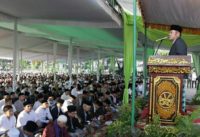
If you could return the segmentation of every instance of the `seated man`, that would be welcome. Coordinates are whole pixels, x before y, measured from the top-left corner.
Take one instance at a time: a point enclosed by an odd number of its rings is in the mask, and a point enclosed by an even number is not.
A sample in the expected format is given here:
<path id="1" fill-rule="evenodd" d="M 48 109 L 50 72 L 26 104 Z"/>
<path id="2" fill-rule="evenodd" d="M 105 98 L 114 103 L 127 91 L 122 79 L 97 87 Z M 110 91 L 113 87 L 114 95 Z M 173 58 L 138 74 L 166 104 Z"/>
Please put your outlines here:
<path id="1" fill-rule="evenodd" d="M 18 116 L 17 121 L 17 126 L 16 124 L 17 128 L 24 127 L 22 126 L 26 125 L 27 121 L 31 121 L 36 122 L 38 121 L 38 119 L 35 113 L 32 109 L 32 105 L 31 102 L 27 101 L 23 103 L 24 106 L 24 110 L 21 112 L 20 113 Z"/>
<path id="2" fill-rule="evenodd" d="M 55 105 L 51 107 L 50 112 L 53 118 L 53 120 L 55 120 L 59 117 L 58 116 L 63 114 L 62 110 L 61 109 L 64 102 L 64 100 L 60 99 L 59 99 Z"/>
<path id="3" fill-rule="evenodd" d="M 113 113 L 117 111 L 116 110 L 113 106 L 112 108 L 110 101 L 106 99 L 103 103 L 103 104 L 105 111 L 104 120 L 107 121 L 112 120 Z"/>
<path id="4" fill-rule="evenodd" d="M 79 108 L 81 109 L 78 109 L 78 113 L 77 113 L 81 120 L 81 124 L 86 125 L 90 123 L 88 122 L 92 120 L 91 112 L 91 108 L 92 104 L 90 102 L 86 101 L 82 103 L 84 104 Z"/>
<path id="5" fill-rule="evenodd" d="M 20 129 L 20 133 L 19 137 L 33 137 L 38 129 L 38 127 L 36 123 L 32 121 L 27 121 L 26 125 L 25 125 Z"/>
<path id="6" fill-rule="evenodd" d="M 5 99 L 5 104 L 1 107 L 0 111 L 0 115 L 3 114 L 3 110 L 4 106 L 9 105 L 11 105 L 13 107 L 13 111 L 15 115 L 16 109 L 15 107 L 12 103 L 12 99 L 9 97 Z"/>
<path id="7" fill-rule="evenodd" d="M 76 97 L 72 96 L 71 95 L 69 99 L 68 97 L 68 99 L 64 101 L 62 108 L 61 108 L 64 113 L 67 112 L 67 108 L 70 104 L 71 105 L 75 104 L 76 100 Z"/>
<path id="8" fill-rule="evenodd" d="M 8 105 L 4 106 L 3 110 L 4 114 L 0 116 L 0 134 L 2 134 L 11 129 L 15 127 L 16 123 L 16 119 L 13 112 L 13 107 L 11 105 Z"/>
<path id="9" fill-rule="evenodd" d="M 34 112 L 41 104 L 41 100 L 42 101 L 44 97 L 42 93 L 41 93 L 37 95 L 37 101 L 34 103 L 33 108 Z"/>
<path id="10" fill-rule="evenodd" d="M 70 92 L 70 90 L 69 89 L 65 89 L 65 92 L 61 95 L 61 99 L 64 100 L 66 100 L 71 99 Z"/>
<path id="11" fill-rule="evenodd" d="M 48 96 L 48 98 L 47 102 L 48 102 L 50 110 L 56 103 L 56 102 L 54 98 L 55 95 L 51 94 Z"/>
<path id="12" fill-rule="evenodd" d="M 41 101 L 41 104 L 39 108 L 37 108 L 35 112 L 37 117 L 39 118 L 38 123 L 39 121 L 39 127 L 45 128 L 44 127 L 49 123 L 49 121 L 53 119 L 50 113 L 49 106 L 47 100 L 46 101 L 45 99 Z"/>
<path id="13" fill-rule="evenodd" d="M 0 107 L 1 109 L 4 104 L 5 106 L 5 100 L 6 98 L 10 98 L 9 94 L 5 92 L 4 94 L 3 92 L 1 93 L 0 94 L 3 94 L 3 99 L 0 100 Z M 1 87 L 0 86 L 0 88 L 1 88 Z"/>
<path id="14" fill-rule="evenodd" d="M 106 113 L 104 107 L 103 108 L 103 103 L 97 100 L 97 101 L 94 102 L 94 108 L 95 112 L 94 110 L 94 116 L 97 118 L 100 116 L 105 114 Z"/>
<path id="15" fill-rule="evenodd" d="M 22 111 L 23 111 L 23 106 L 24 108 L 23 103 L 25 100 L 25 94 L 23 93 L 19 93 L 18 98 L 18 99 L 14 104 L 15 107 L 18 114 Z"/>
<path id="16" fill-rule="evenodd" d="M 7 132 L 3 135 L 0 137 L 19 137 L 20 131 L 16 128 L 10 128 L 12 129 L 8 130 L 8 132 Z"/>
<path id="17" fill-rule="evenodd" d="M 66 125 L 67 121 L 67 117 L 64 115 L 60 115 L 57 119 L 56 121 L 52 122 L 51 122 L 47 125 L 43 131 L 42 137 L 69 137 L 69 135 L 67 131 Z"/>
<path id="18" fill-rule="evenodd" d="M 79 137 L 80 134 L 80 136 L 83 135 L 83 127 L 79 121 L 76 110 L 76 106 L 72 105 L 71 105 L 67 107 L 68 109 L 67 114 L 66 112 L 67 119 L 68 117 L 67 125 L 69 133 L 71 137 Z"/>

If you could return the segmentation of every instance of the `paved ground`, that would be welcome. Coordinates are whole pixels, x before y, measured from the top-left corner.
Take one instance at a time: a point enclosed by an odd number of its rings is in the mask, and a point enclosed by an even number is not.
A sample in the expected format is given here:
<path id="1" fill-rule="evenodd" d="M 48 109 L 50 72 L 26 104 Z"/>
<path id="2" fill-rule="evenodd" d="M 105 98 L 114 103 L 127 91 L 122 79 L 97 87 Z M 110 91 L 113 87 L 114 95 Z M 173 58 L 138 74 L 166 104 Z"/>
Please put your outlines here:
<path id="1" fill-rule="evenodd" d="M 187 88 L 186 91 L 186 99 L 191 101 L 191 100 L 194 96 L 196 93 L 196 88 Z"/>

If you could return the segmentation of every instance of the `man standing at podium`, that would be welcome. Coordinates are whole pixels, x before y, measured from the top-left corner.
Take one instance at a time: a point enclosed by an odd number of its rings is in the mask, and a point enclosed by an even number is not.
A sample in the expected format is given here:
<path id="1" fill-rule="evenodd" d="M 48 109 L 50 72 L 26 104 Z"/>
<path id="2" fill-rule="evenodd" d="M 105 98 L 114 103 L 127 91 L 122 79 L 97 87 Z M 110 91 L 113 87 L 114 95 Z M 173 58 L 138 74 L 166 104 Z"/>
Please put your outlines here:
<path id="1" fill-rule="evenodd" d="M 172 42 L 172 46 L 170 50 L 169 55 L 187 55 L 187 46 L 183 39 L 181 37 L 182 28 L 180 26 L 176 25 L 171 25 L 170 30 L 169 36 L 169 40 L 173 41 Z"/>
<path id="2" fill-rule="evenodd" d="M 172 42 L 172 46 L 170 50 L 169 55 L 183 55 L 187 56 L 187 46 L 183 39 L 181 37 L 182 28 L 178 25 L 171 25 L 170 30 L 169 36 L 169 40 L 173 41 Z M 185 112 L 186 112 L 186 88 L 185 90 L 186 86 L 187 76 L 183 79 L 182 101 L 182 111 Z"/>

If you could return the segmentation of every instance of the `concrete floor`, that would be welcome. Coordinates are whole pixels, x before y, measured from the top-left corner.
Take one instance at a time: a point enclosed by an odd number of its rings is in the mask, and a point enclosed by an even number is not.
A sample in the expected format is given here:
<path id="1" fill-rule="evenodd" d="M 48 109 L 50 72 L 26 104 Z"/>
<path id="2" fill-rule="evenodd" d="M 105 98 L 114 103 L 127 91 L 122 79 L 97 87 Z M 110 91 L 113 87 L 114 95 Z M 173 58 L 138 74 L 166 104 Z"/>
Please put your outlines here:
<path id="1" fill-rule="evenodd" d="M 191 101 L 192 99 L 196 93 L 196 88 L 186 88 L 186 100 Z"/>

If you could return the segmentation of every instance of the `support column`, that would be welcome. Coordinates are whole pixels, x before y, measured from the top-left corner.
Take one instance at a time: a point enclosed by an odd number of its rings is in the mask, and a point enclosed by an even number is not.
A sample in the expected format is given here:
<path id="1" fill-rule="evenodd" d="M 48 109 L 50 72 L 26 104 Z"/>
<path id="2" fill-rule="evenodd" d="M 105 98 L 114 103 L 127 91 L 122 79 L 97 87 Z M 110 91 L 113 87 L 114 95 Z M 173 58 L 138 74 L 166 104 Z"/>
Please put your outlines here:
<path id="1" fill-rule="evenodd" d="M 22 64 L 23 60 L 22 54 L 22 50 L 21 48 L 20 52 L 18 52 L 16 53 L 20 53 L 20 57 L 19 54 L 17 58 L 18 58 L 17 64 L 17 68 L 18 72 L 17 81 L 21 80 L 20 79 L 21 74 L 22 76 L 23 70 L 23 62 Z M 17 49 L 17 51 L 20 51 L 18 49 Z"/>
<path id="2" fill-rule="evenodd" d="M 47 63 L 47 68 L 46 69 L 48 70 L 46 70 L 48 74 L 49 70 L 49 56 L 47 52 L 47 61 L 46 59 Z"/>
<path id="3" fill-rule="evenodd" d="M 23 52 L 21 48 L 20 52 L 21 50 L 20 54 L 21 52 L 20 57 L 21 62 L 20 65 L 20 74 L 24 73 L 23 72 L 23 63 L 22 65 L 23 59 Z"/>
<path id="4" fill-rule="evenodd" d="M 137 13 L 137 3 L 136 1 L 138 0 L 133 0 L 133 6 L 134 4 L 133 9 L 134 16 L 133 21 L 133 67 L 132 82 L 132 97 L 131 102 L 132 100 L 131 105 L 132 103 L 131 107 L 132 105 L 131 120 L 131 124 L 132 132 L 135 136 L 135 126 L 134 128 L 135 122 L 135 90 L 136 76 L 137 78 L 136 73 L 136 55 L 137 39 L 137 21 L 136 23 L 137 19 L 136 17 Z"/>
<path id="5" fill-rule="evenodd" d="M 54 43 L 53 46 L 53 69 L 54 79 L 54 83 L 56 80 L 56 65 L 57 51 L 57 43 Z"/>
<path id="6" fill-rule="evenodd" d="M 42 75 L 44 72 L 44 60 L 42 60 Z"/>
<path id="7" fill-rule="evenodd" d="M 70 39 L 70 42 L 68 48 L 68 74 L 70 78 L 70 83 L 72 80 L 72 56 L 73 50 L 72 43 L 72 39 Z"/>
<path id="8" fill-rule="evenodd" d="M 147 29 L 145 24 L 145 40 L 144 45 L 143 60 L 143 71 L 144 81 L 143 79 L 144 85 L 144 89 L 143 87 L 144 92 L 143 90 L 144 98 L 146 96 L 147 84 Z"/>
<path id="9" fill-rule="evenodd" d="M 17 68 L 16 73 L 19 77 L 21 71 L 20 68 L 20 55 L 19 48 L 19 44 L 17 44 L 17 59 L 16 64 Z M 18 39 L 17 42 L 19 41 Z"/>
<path id="10" fill-rule="evenodd" d="M 99 73 L 100 69 L 99 70 L 100 66 L 100 48 L 98 51 L 98 55 L 97 68 L 97 82 L 99 82 L 100 78 L 100 71 Z"/>
<path id="11" fill-rule="evenodd" d="M 18 43 L 17 28 L 17 18 L 14 23 L 14 41 L 13 56 L 13 92 L 17 91 L 16 90 L 16 76 L 17 62 L 17 55 Z"/>
<path id="12" fill-rule="evenodd" d="M 115 59 L 114 54 L 111 58 L 111 63 L 110 61 L 111 68 L 110 66 L 111 69 L 111 73 L 114 80 L 115 76 Z"/>
<path id="13" fill-rule="evenodd" d="M 78 46 L 77 48 L 77 52 L 76 50 L 77 54 L 77 59 L 76 72 L 77 77 L 78 77 L 79 71 L 79 69 L 80 65 L 79 67 L 80 57 L 80 50 Z"/>
<path id="14" fill-rule="evenodd" d="M 91 62 L 92 68 L 92 72 L 94 72 L 94 60 L 92 58 Z"/>

